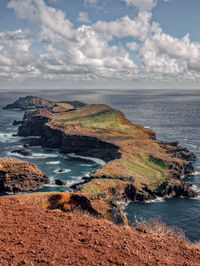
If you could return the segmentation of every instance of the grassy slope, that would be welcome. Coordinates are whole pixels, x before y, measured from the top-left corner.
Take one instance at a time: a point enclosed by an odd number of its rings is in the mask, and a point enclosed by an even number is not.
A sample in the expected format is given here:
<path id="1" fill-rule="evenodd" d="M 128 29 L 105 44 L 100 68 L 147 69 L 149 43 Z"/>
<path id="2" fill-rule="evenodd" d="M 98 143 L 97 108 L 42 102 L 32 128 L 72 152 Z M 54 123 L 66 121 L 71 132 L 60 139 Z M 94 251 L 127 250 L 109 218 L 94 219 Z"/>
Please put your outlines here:
<path id="1" fill-rule="evenodd" d="M 167 177 L 169 173 L 168 162 L 175 161 L 180 161 L 182 160 L 172 157 L 163 150 L 158 141 L 152 139 L 153 131 L 132 123 L 126 119 L 122 113 L 106 105 L 98 104 L 91 104 L 70 112 L 55 113 L 51 115 L 51 121 L 47 124 L 53 128 L 58 128 L 69 134 L 74 134 L 91 136 L 95 136 L 100 139 L 114 144 L 119 147 L 119 149 L 122 155 L 120 159 L 111 161 L 97 171 L 92 175 L 99 180 L 94 179 L 82 187 L 83 191 L 97 193 L 105 191 L 105 179 L 100 178 L 107 176 L 107 186 L 116 187 L 116 182 L 111 183 L 111 179 L 123 179 L 123 184 L 124 183 L 133 183 L 138 187 L 139 187 L 145 184 L 150 188 L 154 189 L 167 180 Z M 153 154 L 154 157 L 163 159 L 166 163 L 155 162 L 148 157 Z M 121 184 L 122 180 L 117 182 Z"/>

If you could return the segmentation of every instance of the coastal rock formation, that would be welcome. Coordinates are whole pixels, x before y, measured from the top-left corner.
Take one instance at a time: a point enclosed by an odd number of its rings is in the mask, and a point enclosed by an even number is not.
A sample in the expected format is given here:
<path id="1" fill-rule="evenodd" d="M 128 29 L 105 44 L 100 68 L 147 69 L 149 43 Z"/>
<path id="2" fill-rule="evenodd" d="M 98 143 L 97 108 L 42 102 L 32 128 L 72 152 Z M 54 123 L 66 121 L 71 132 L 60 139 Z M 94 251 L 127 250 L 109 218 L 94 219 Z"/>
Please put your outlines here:
<path id="1" fill-rule="evenodd" d="M 17 149 L 12 151 L 11 153 L 17 153 L 23 156 L 32 156 L 32 152 L 26 150 L 22 148 L 23 149 Z"/>
<path id="2" fill-rule="evenodd" d="M 20 192 L 29 191 L 38 188 L 44 184 L 48 184 L 49 180 L 47 176 L 32 163 L 15 159 L 16 158 L 0 158 L 0 193 L 15 192 L 13 193 Z"/>
<path id="3" fill-rule="evenodd" d="M 55 106 L 55 102 L 51 101 L 38 97 L 30 95 L 27 95 L 29 96 L 19 98 L 18 100 L 11 104 L 9 104 L 2 109 L 16 109 L 25 110 L 36 109 L 47 108 L 51 108 Z"/>
<path id="4" fill-rule="evenodd" d="M 61 186 L 65 186 L 66 184 L 66 182 L 60 179 L 56 179 L 55 182 L 55 184 Z"/>
<path id="5" fill-rule="evenodd" d="M 67 103 L 56 103 L 56 106 L 49 109 L 45 109 L 37 111 L 30 111 L 26 113 L 23 122 L 19 127 L 18 131 L 18 135 L 23 136 L 40 136 L 40 139 L 30 142 L 29 145 L 42 145 L 43 147 L 58 148 L 61 153 L 75 153 L 82 156 L 96 157 L 104 160 L 106 164 L 86 178 L 82 184 L 76 185 L 76 189 L 85 192 L 101 194 L 106 193 L 112 198 L 143 201 L 157 197 L 159 195 L 166 196 L 171 195 L 175 196 L 196 197 L 198 193 L 194 191 L 191 185 L 187 185 L 181 180 L 183 175 L 192 173 L 195 171 L 190 161 L 197 160 L 196 156 L 177 142 L 164 142 L 156 140 L 156 136 L 154 131 L 132 123 L 121 112 L 103 104 L 96 104 L 86 105 L 76 109 Z"/>
<path id="6" fill-rule="evenodd" d="M 74 108 L 79 108 L 84 106 L 87 104 L 80 101 L 71 101 L 57 102 L 49 100 L 43 98 L 30 95 L 29 95 L 25 97 L 21 97 L 13 103 L 11 104 L 6 105 L 3 109 L 12 109 L 29 110 L 48 109 L 52 109 L 52 108 L 63 104 L 70 105 Z M 17 125 L 18 120 L 13 124 Z"/>

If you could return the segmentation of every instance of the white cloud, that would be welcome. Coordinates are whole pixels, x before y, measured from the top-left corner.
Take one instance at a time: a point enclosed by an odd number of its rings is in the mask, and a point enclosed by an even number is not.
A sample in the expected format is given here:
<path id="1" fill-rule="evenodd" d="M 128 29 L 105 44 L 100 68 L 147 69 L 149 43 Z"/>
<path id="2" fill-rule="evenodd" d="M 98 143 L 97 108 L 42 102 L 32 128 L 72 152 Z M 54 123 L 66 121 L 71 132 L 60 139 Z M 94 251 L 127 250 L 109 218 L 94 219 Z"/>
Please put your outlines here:
<path id="1" fill-rule="evenodd" d="M 58 80 L 62 79 L 69 80 L 120 80 L 200 80 L 200 43 L 191 42 L 189 35 L 186 35 L 182 38 L 176 38 L 168 34 L 164 33 L 160 25 L 152 20 L 152 15 L 151 10 L 155 5 L 156 2 L 152 0 L 124 0 L 129 5 L 135 5 L 138 9 L 138 14 L 135 18 L 131 18 L 127 15 L 112 21 L 98 21 L 94 24 L 88 26 L 84 25 L 76 29 L 63 11 L 50 7 L 42 0 L 11 0 L 7 6 L 13 9 L 20 18 L 29 20 L 37 26 L 38 35 L 34 38 L 31 34 L 31 31 L 21 30 L 10 32 L 0 32 L 0 80 L 6 80 L 41 79 Z M 129 56 L 130 49 L 138 54 L 141 62 L 141 66 L 137 66 Z M 89 23 L 88 13 L 81 11 L 78 15 L 78 20 L 85 23 Z M 42 44 L 43 48 L 39 53 L 33 52 L 34 42 Z M 128 36 L 128 41 L 122 46 L 120 39 Z M 89 0 L 87 4 L 97 4 L 96 0 Z"/>
<path id="2" fill-rule="evenodd" d="M 86 23 L 90 23 L 91 22 L 88 16 L 88 13 L 86 12 L 79 12 L 78 14 L 77 21 Z"/>
<path id="3" fill-rule="evenodd" d="M 122 38 L 124 37 L 131 36 L 140 40 L 142 40 L 146 38 L 146 37 L 149 33 L 150 25 L 149 21 L 151 18 L 151 13 L 147 12 L 142 12 L 137 15 L 139 16 L 135 18 L 137 19 L 132 19 L 128 16 L 127 15 L 121 18 L 114 21 L 109 22 L 103 21 L 99 21 L 93 25 L 95 30 L 103 34 L 106 38 L 111 39 L 112 39 L 112 37 Z"/>
<path id="4" fill-rule="evenodd" d="M 128 48 L 134 51 L 136 51 L 138 48 L 138 44 L 135 42 L 128 42 L 126 45 Z"/>
<path id="5" fill-rule="evenodd" d="M 65 13 L 60 10 L 47 6 L 43 0 L 13 0 L 8 3 L 8 8 L 13 8 L 19 17 L 23 19 L 28 19 L 34 21 L 36 21 L 42 23 L 43 29 L 51 30 L 52 31 L 56 34 L 64 37 L 68 39 L 72 39 L 73 37 L 73 26 L 71 22 L 65 17 Z"/>
<path id="6" fill-rule="evenodd" d="M 123 0 L 121 1 L 125 1 L 128 6 L 129 6 L 133 5 L 139 9 L 139 11 L 148 11 L 153 9 L 154 6 L 155 8 L 157 1 L 155 0 Z"/>

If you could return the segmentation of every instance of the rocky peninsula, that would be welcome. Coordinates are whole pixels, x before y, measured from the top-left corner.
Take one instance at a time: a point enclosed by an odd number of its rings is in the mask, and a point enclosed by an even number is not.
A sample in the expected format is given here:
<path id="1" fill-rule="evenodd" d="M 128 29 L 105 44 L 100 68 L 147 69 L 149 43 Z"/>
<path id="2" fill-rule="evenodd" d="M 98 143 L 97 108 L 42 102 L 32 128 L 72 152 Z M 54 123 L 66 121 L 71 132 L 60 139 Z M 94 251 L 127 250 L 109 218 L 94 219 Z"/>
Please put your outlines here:
<path id="1" fill-rule="evenodd" d="M 144 201 L 158 197 L 174 196 L 179 197 L 193 198 L 199 195 L 189 183 L 185 183 L 182 179 L 183 175 L 193 173 L 192 161 L 197 160 L 196 156 L 177 142 L 170 143 L 156 140 L 156 136 L 154 131 L 132 123 L 126 119 L 123 113 L 106 105 L 98 104 L 89 105 L 79 102 L 55 102 L 47 108 L 42 105 L 34 105 L 29 95 L 28 98 L 33 110 L 26 109 L 24 105 L 28 97 L 21 98 L 18 109 L 26 110 L 22 121 L 18 121 L 18 136 L 41 136 L 24 144 L 25 147 L 40 145 L 44 147 L 57 148 L 64 154 L 75 153 L 80 156 L 87 156 L 101 158 L 106 162 L 102 167 L 83 179 L 82 183 L 74 186 L 74 192 L 65 192 L 37 193 L 0 197 L 0 222 L 2 230 L 0 237 L 0 262 L 4 265 L 55 265 L 97 265 L 97 261 L 103 265 L 186 265 L 198 265 L 200 261 L 200 251 L 199 244 L 190 244 L 180 230 L 163 226 L 161 222 L 156 222 L 156 227 L 149 226 L 131 226 L 122 210 L 121 201 Z M 11 158 L 1 158 L 0 163 L 0 192 L 20 192 L 32 190 L 44 184 L 49 183 L 49 179 L 34 164 Z M 26 154 L 26 150 L 21 149 L 13 151 Z M 36 97 L 31 96 L 34 103 Z M 63 180 L 56 180 L 61 184 Z M 43 103 L 49 100 L 42 99 Z M 16 105 L 10 105 L 15 109 Z"/>
<path id="2" fill-rule="evenodd" d="M 154 131 L 132 123 L 121 112 L 106 105 L 100 104 L 79 104 L 73 105 L 68 102 L 53 102 L 55 103 L 47 108 L 39 106 L 35 106 L 34 110 L 29 110 L 25 112 L 24 118 L 18 129 L 18 136 L 40 136 L 40 139 L 35 140 L 25 144 L 25 146 L 31 146 L 40 145 L 44 147 L 57 148 L 63 153 L 67 154 L 72 153 L 83 156 L 97 157 L 106 161 L 106 164 L 100 169 L 90 174 L 90 177 L 84 177 L 82 184 L 72 187 L 78 191 L 99 195 L 108 198 L 112 201 L 144 201 L 161 197 L 172 196 L 193 198 L 199 195 L 193 188 L 191 184 L 185 183 L 182 179 L 183 175 L 193 173 L 194 171 L 191 161 L 196 160 L 196 156 L 177 142 L 170 143 L 156 140 L 156 136 Z M 35 102 L 37 97 L 28 96 L 20 99 L 20 104 L 28 100 L 31 107 Z M 43 102 L 49 102 L 46 99 L 38 98 Z M 24 104 L 18 106 L 18 108 L 24 109 Z"/>

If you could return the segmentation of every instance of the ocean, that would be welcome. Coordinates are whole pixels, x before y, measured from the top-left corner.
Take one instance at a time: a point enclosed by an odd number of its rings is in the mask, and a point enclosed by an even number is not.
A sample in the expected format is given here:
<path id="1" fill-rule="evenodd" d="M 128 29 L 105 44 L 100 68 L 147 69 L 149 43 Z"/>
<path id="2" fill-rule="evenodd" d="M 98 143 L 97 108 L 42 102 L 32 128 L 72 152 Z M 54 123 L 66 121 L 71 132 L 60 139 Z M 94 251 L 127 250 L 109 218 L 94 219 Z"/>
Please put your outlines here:
<path id="1" fill-rule="evenodd" d="M 33 92 L 7 91 L 0 91 L 0 157 L 14 157 L 35 163 L 38 167 L 48 175 L 51 180 L 51 184 L 45 186 L 35 191 L 69 191 L 72 184 L 80 182 L 81 178 L 101 167 L 104 161 L 94 158 L 81 158 L 71 155 L 61 155 L 57 150 L 35 147 L 29 148 L 34 155 L 30 157 L 24 157 L 10 152 L 22 146 L 28 139 L 11 136 L 17 132 L 17 126 L 12 125 L 13 120 L 18 120 L 22 119 L 24 112 L 17 110 L 13 111 L 9 110 L 2 110 L 2 107 L 12 102 L 20 97 L 30 94 L 54 100 L 78 100 L 90 103 L 102 103 L 107 104 L 122 111 L 130 121 L 155 130 L 158 139 L 168 141 L 179 141 L 181 145 L 186 147 L 200 158 L 200 90 L 106 90 L 66 90 L 37 90 Z M 200 241 L 200 199 L 186 199 L 168 198 L 153 202 L 141 203 L 130 203 L 126 206 L 125 211 L 129 220 L 134 224 L 136 220 L 158 217 L 162 219 L 166 224 L 178 226 L 184 230 L 188 238 L 192 241 Z M 193 163 L 196 172 L 185 177 L 185 181 L 191 182 L 198 191 L 200 188 L 200 160 Z M 59 186 L 55 185 L 55 179 L 61 179 L 67 181 L 66 186 Z M 58 170 L 60 169 L 64 170 L 61 174 Z"/>

